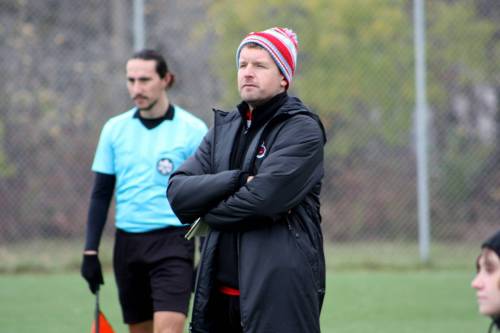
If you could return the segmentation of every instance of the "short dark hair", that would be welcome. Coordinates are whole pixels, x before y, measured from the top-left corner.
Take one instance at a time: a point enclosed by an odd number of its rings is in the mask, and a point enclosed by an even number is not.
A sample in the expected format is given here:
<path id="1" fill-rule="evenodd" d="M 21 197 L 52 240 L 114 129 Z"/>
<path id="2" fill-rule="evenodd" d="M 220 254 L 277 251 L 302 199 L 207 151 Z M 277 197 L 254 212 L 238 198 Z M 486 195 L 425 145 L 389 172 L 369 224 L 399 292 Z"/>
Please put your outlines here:
<path id="1" fill-rule="evenodd" d="M 156 71 L 160 77 L 160 78 L 164 78 L 167 73 L 169 72 L 168 67 L 168 66 L 165 59 L 158 51 L 150 49 L 144 49 L 134 53 L 130 59 L 155 60 L 156 64 Z"/>

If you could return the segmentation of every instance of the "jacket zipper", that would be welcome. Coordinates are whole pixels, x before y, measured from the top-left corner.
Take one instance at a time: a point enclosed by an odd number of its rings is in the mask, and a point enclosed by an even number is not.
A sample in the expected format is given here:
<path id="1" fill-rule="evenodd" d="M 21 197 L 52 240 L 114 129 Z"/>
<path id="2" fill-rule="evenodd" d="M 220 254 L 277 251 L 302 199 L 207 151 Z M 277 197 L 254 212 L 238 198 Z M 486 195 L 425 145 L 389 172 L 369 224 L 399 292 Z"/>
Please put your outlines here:
<path id="1" fill-rule="evenodd" d="M 240 253 L 240 237 L 241 233 L 237 231 L 236 240 L 237 244 L 236 245 L 237 254 L 238 266 L 238 282 L 239 286 L 238 287 L 240 290 L 240 296 L 241 294 L 241 287 L 240 272 L 241 268 Z M 247 331 L 246 330 L 245 326 L 246 327 L 245 323 L 243 319 L 241 301 L 241 295 L 240 298 L 240 324 L 242 328 L 243 332 Z"/>

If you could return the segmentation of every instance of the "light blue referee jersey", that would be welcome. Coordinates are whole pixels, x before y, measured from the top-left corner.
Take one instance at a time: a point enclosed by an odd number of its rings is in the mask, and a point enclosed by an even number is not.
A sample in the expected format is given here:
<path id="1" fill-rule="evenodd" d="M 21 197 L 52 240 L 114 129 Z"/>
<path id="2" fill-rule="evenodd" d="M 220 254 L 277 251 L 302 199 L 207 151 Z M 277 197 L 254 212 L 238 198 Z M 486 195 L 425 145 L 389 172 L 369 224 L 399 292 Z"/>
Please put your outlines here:
<path id="1" fill-rule="evenodd" d="M 92 167 L 93 171 L 116 176 L 115 194 L 116 198 L 116 227 L 128 232 L 144 232 L 166 227 L 182 225 L 173 212 L 166 197 L 166 192 L 169 176 L 177 168 L 191 155 L 195 152 L 203 137 L 207 131 L 207 127 L 203 121 L 177 106 L 174 106 L 174 117 L 170 120 L 164 120 L 157 126 L 148 130 L 141 122 L 139 118 L 133 116 L 138 109 L 134 108 L 107 121 L 102 130 Z"/>

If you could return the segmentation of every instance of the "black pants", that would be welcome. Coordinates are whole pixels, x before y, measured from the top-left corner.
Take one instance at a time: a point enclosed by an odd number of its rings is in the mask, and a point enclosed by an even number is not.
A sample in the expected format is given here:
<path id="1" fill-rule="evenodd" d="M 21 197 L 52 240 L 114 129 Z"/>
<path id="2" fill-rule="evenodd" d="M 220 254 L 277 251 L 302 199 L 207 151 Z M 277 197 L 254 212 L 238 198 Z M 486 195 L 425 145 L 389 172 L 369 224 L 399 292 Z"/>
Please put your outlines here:
<path id="1" fill-rule="evenodd" d="M 238 296 L 232 296 L 224 294 L 216 290 L 212 295 L 209 306 L 210 318 L 212 318 L 212 327 L 211 332 L 222 333 L 243 333 L 241 325 L 240 304 Z"/>

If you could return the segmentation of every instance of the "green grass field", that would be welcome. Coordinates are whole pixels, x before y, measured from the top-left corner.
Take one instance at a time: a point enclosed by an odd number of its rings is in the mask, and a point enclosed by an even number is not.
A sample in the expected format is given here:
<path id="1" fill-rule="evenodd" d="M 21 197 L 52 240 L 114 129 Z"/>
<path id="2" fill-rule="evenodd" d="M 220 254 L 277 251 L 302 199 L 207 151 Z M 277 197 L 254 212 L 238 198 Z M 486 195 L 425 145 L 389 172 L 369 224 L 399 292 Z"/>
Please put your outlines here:
<path id="1" fill-rule="evenodd" d="M 358 270 L 354 271 L 328 272 L 327 294 L 322 314 L 322 332 L 328 332 L 414 333 L 421 332 L 429 333 L 456 332 L 486 332 L 487 320 L 477 315 L 474 295 L 469 286 L 471 276 L 470 272 L 445 271 L 437 272 L 427 271 L 421 272 L 367 271 Z M 77 273 L 61 273 L 57 274 L 36 274 L 0 275 L 0 333 L 27 333 L 90 332 L 90 325 L 93 315 L 94 299 Z M 106 283 L 101 296 L 101 306 L 117 332 L 126 332 L 126 327 L 122 324 L 117 301 L 115 287 L 111 273 L 105 275 Z"/>
<path id="2" fill-rule="evenodd" d="M 377 246 L 360 244 L 353 247 L 329 247 L 327 253 L 328 265 L 326 298 L 322 314 L 322 331 L 328 333 L 358 333 L 362 332 L 399 333 L 486 332 L 488 320 L 478 315 L 473 291 L 469 286 L 474 272 L 472 264 L 476 250 L 460 247 L 438 246 L 434 248 L 434 260 L 426 265 L 421 265 L 413 253 L 416 247 L 404 247 L 378 244 Z M 58 261 L 57 265 L 53 263 L 54 257 L 46 262 L 49 268 L 41 269 L 26 262 L 17 266 L 13 264 L 24 261 L 12 259 L 0 277 L 0 333 L 26 333 L 89 332 L 93 315 L 94 299 L 75 268 L 79 259 L 73 258 L 65 251 L 59 256 L 68 256 L 67 261 Z M 117 332 L 128 332 L 122 323 L 112 273 L 108 270 L 105 276 L 106 283 L 101 293 L 101 306 Z M 38 271 L 49 271 L 53 273 L 35 273 Z M 39 264 L 40 260 L 32 259 Z"/>

